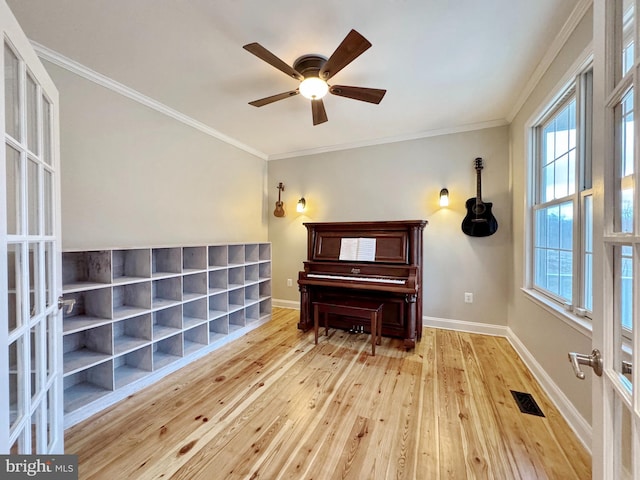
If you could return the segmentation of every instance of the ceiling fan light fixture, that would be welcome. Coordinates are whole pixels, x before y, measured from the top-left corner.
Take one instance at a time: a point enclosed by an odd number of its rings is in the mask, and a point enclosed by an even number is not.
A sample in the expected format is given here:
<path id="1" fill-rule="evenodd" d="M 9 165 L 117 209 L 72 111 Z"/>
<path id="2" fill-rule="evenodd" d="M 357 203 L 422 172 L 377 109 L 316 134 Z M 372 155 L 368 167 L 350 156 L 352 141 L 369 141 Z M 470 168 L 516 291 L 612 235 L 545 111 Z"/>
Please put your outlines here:
<path id="1" fill-rule="evenodd" d="M 329 85 L 323 80 L 318 77 L 307 77 L 300 83 L 299 87 L 299 91 L 301 95 L 308 99 L 313 100 L 317 100 L 321 99 L 328 93 L 329 89 Z"/>

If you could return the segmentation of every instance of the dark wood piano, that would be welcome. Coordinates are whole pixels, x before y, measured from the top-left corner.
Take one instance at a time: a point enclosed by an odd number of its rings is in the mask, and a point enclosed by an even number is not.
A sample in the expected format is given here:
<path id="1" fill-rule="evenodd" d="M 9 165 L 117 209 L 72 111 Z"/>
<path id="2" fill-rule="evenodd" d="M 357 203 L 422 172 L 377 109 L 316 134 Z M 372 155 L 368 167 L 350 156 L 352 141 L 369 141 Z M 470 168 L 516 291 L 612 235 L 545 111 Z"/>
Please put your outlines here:
<path id="1" fill-rule="evenodd" d="M 335 302 L 342 303 L 377 300 L 384 304 L 382 312 L 382 335 L 403 338 L 406 349 L 415 348 L 415 342 L 420 339 L 422 331 L 422 234 L 427 221 L 423 220 L 406 221 L 304 223 L 308 232 L 307 259 L 304 263 L 304 271 L 299 272 L 298 284 L 301 295 L 300 322 L 297 327 L 305 331 L 313 327 L 313 302 Z M 345 243 L 361 239 L 375 239 L 375 254 L 369 253 L 366 260 L 354 260 L 352 255 L 345 255 Z M 348 330 L 354 326 L 363 326 L 368 331 L 369 327 L 360 320 L 341 316 L 329 315 L 329 327 Z M 366 242 L 371 248 L 372 240 Z"/>

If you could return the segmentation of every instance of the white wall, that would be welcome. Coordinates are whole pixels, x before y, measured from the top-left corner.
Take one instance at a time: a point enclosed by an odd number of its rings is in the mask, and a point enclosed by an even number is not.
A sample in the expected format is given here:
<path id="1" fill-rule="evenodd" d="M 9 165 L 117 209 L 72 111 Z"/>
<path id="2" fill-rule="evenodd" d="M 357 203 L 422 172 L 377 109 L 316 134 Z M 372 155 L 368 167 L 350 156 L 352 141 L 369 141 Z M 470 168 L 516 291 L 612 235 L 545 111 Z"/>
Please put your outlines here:
<path id="1" fill-rule="evenodd" d="M 572 351 L 587 353 L 591 352 L 591 338 L 578 331 L 527 298 L 521 290 L 524 280 L 525 250 L 525 222 L 526 168 L 528 160 L 525 153 L 525 125 L 532 115 L 548 100 L 554 89 L 569 69 L 589 45 L 592 37 L 592 10 L 589 10 L 519 112 L 512 122 L 510 129 L 513 177 L 513 267 L 508 312 L 509 326 L 526 348 L 535 358 L 546 373 L 579 412 L 589 422 L 591 418 L 591 373 L 587 373 L 587 381 L 581 381 L 576 378 L 567 359 L 567 352 Z"/>
<path id="2" fill-rule="evenodd" d="M 267 162 L 52 64 L 44 62 L 60 92 L 62 228 L 63 249 L 78 249 L 256 241 L 267 241 L 267 213 L 263 208 Z"/>
<path id="3" fill-rule="evenodd" d="M 272 291 L 275 299 L 299 304 L 299 295 L 296 280 L 306 258 L 306 230 L 302 222 L 426 219 L 429 223 L 424 232 L 424 316 L 461 320 L 497 325 L 507 325 L 506 302 L 511 249 L 511 211 L 509 190 L 508 143 L 508 126 L 388 144 L 268 162 L 269 210 L 269 238 L 273 245 L 273 274 Z M 465 214 L 465 201 L 476 194 L 476 178 L 473 166 L 475 157 L 484 157 L 485 165 L 482 175 L 482 192 L 485 201 L 494 203 L 494 213 L 499 223 L 498 232 L 489 238 L 471 238 L 462 233 L 460 226 Z M 277 196 L 278 181 L 285 184 L 284 201 L 287 214 L 284 218 L 277 218 L 272 214 Z M 438 207 L 438 195 L 441 187 L 448 187 L 451 197 L 450 208 Z M 304 215 L 296 213 L 295 206 L 301 196 L 306 198 L 308 208 Z M 464 292 L 474 292 L 474 304 L 464 304 Z M 293 287 L 287 287 L 285 281 L 293 279 Z"/>

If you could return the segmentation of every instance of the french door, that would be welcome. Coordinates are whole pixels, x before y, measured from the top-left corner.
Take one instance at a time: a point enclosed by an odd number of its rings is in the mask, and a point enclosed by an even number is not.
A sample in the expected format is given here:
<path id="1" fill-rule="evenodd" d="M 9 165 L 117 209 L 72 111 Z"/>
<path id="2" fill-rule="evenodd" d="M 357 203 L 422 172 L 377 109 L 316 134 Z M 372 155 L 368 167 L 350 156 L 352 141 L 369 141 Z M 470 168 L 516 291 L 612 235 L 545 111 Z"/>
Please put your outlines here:
<path id="1" fill-rule="evenodd" d="M 2 43 L 0 89 L 4 93 L 0 99 L 0 129 L 3 133 L 4 143 L 0 156 L 0 293 L 0 351 L 0 454 L 30 454 L 63 453 L 62 325 L 58 302 L 62 287 L 61 281 L 58 118 L 58 93 L 52 82 L 4 0 L 0 0 L 0 28 Z"/>
<path id="2" fill-rule="evenodd" d="M 640 126 L 635 120 L 635 112 L 640 111 L 640 64 L 637 16 L 640 0 L 594 0 L 594 117 L 593 138 L 594 212 L 595 232 L 602 233 L 600 238 L 594 237 L 594 292 L 602 292 L 594 301 L 593 347 L 602 353 L 602 371 L 600 376 L 593 376 L 593 478 L 599 480 L 640 479 L 640 374 L 638 360 L 640 349 L 640 178 L 635 172 L 640 172 Z"/>

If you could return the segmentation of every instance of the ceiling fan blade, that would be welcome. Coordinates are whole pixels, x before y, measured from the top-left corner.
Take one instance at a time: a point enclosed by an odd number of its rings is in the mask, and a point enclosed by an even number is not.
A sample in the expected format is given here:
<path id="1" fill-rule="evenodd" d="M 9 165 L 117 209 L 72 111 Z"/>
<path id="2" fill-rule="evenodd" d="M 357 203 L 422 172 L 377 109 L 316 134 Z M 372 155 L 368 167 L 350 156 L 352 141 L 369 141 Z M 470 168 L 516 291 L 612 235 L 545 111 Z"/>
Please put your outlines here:
<path id="1" fill-rule="evenodd" d="M 354 60 L 373 45 L 355 30 L 351 30 L 320 70 L 320 77 L 325 80 L 329 79 Z"/>
<path id="2" fill-rule="evenodd" d="M 299 90 L 290 91 L 274 95 L 250 102 L 249 104 L 256 107 L 260 107 L 280 100 L 294 96 L 299 94 Z"/>
<path id="3" fill-rule="evenodd" d="M 330 86 L 329 92 L 334 95 L 340 96 L 371 103 L 379 104 L 387 91 L 383 89 L 376 89 L 359 87 L 336 85 Z"/>
<path id="4" fill-rule="evenodd" d="M 321 99 L 311 100 L 313 123 L 314 126 L 328 121 L 328 119 L 324 105 Z"/>
<path id="5" fill-rule="evenodd" d="M 259 44 L 254 42 L 243 46 L 243 48 L 287 75 L 300 81 L 304 79 L 302 75 L 294 69 L 265 48 Z"/>

